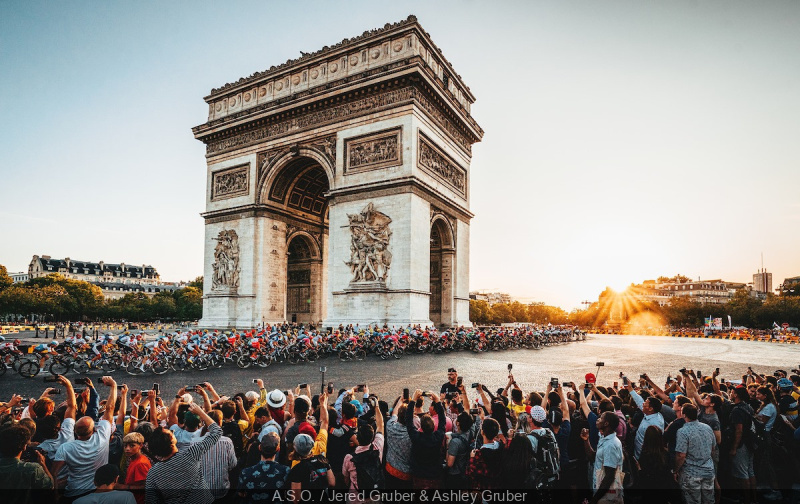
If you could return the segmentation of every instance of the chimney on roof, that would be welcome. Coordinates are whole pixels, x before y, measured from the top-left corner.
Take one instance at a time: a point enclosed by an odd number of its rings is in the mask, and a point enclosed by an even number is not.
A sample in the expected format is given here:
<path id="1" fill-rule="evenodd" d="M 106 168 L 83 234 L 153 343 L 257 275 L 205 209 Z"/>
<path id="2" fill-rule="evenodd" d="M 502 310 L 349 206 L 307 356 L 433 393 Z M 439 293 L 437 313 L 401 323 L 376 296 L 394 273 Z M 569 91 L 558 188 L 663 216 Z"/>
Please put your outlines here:
<path id="1" fill-rule="evenodd" d="M 45 260 L 50 260 L 51 258 L 52 257 L 48 255 L 44 255 L 40 257 Z"/>
<path id="2" fill-rule="evenodd" d="M 120 269 L 123 273 L 125 270 L 125 263 L 120 263 Z"/>

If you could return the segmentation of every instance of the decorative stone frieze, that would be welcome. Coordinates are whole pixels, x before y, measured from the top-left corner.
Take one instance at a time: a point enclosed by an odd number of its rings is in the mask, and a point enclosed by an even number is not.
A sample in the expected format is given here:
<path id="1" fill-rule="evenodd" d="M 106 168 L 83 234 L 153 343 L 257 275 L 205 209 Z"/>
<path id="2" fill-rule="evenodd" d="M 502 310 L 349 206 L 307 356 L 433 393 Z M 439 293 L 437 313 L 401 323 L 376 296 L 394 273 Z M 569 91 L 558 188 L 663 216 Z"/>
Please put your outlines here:
<path id="1" fill-rule="evenodd" d="M 378 169 L 402 164 L 402 126 L 381 132 L 345 139 L 345 151 L 346 155 L 344 172 L 346 175 L 374 169 Z"/>
<path id="2" fill-rule="evenodd" d="M 212 174 L 211 200 L 213 201 L 240 196 L 244 196 L 249 194 L 250 163 L 217 171 Z"/>
<path id="3" fill-rule="evenodd" d="M 466 170 L 460 166 L 439 148 L 419 130 L 418 137 L 418 165 L 437 179 L 442 181 L 453 189 L 459 194 L 466 198 Z"/>

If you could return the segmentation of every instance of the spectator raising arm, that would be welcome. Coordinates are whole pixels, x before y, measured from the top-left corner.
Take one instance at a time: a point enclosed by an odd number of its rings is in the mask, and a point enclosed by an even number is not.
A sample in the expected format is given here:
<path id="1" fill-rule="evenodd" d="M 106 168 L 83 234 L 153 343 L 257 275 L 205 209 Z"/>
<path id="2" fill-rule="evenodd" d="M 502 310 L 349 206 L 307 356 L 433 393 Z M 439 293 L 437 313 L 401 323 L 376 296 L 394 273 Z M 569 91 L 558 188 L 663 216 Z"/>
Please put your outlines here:
<path id="1" fill-rule="evenodd" d="M 180 423 L 177 414 L 181 400 L 180 396 L 181 396 L 185 393 L 185 389 L 181 387 L 178 391 L 169 409 L 168 416 L 168 426 L 179 424 Z"/>
<path id="2" fill-rule="evenodd" d="M 150 408 L 149 409 L 149 421 L 155 426 L 160 425 L 158 418 L 157 398 L 157 394 L 155 390 L 149 390 L 147 393 L 148 400 Z"/>
<path id="3" fill-rule="evenodd" d="M 196 389 L 198 394 L 202 396 L 203 400 L 203 407 L 204 411 L 209 412 L 212 410 L 211 402 L 207 393 L 204 385 L 199 385 Z"/>
<path id="4" fill-rule="evenodd" d="M 210 382 L 204 382 L 203 384 L 203 388 L 208 390 L 210 394 L 210 399 L 216 402 L 220 400 L 220 397 Z"/>
<path id="5" fill-rule="evenodd" d="M 128 386 L 125 384 L 123 384 L 121 389 L 119 389 L 120 397 L 120 402 L 119 409 L 116 422 L 116 425 L 120 425 L 124 426 L 124 423 L 127 410 L 127 398 Z"/>
<path id="6" fill-rule="evenodd" d="M 58 375 L 58 380 L 64 387 L 66 391 L 66 403 L 67 407 L 64 414 L 64 419 L 70 418 L 76 420 L 77 406 L 76 396 L 71 381 L 64 376 Z"/>
<path id="7" fill-rule="evenodd" d="M 104 376 L 101 381 L 106 385 L 110 387 L 109 395 L 106 403 L 106 407 L 102 419 L 108 421 L 111 425 L 113 418 L 117 396 L 117 385 L 114 379 L 110 376 Z"/>
<path id="8" fill-rule="evenodd" d="M 99 416 L 99 396 L 90 378 L 86 378 L 87 382 L 86 384 L 89 391 L 89 398 L 87 407 L 85 415 L 90 417 L 95 421 L 97 421 Z"/>
<path id="9" fill-rule="evenodd" d="M 319 430 L 327 430 L 329 426 L 328 400 L 328 396 L 327 392 L 323 392 L 319 397 L 319 407 L 320 421 Z"/>

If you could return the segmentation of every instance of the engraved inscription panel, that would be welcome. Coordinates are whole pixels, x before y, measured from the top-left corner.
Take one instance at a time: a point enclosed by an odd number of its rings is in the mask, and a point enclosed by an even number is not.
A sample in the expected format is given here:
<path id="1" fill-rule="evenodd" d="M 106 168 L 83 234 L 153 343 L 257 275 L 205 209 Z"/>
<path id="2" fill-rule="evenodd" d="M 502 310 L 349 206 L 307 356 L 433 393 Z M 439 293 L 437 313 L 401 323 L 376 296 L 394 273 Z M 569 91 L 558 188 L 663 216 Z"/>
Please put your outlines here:
<path id="1" fill-rule="evenodd" d="M 460 166 L 441 150 L 419 130 L 418 140 L 418 165 L 438 179 L 442 181 L 452 188 L 459 194 L 466 197 L 466 170 Z"/>
<path id="2" fill-rule="evenodd" d="M 402 127 L 390 129 L 371 134 L 347 139 L 345 145 L 346 158 L 345 167 L 345 174 L 353 173 L 392 166 L 402 165 Z"/>
<path id="3" fill-rule="evenodd" d="M 212 187 L 211 200 L 213 201 L 235 197 L 249 194 L 249 169 L 250 165 L 247 164 L 215 172 L 212 175 Z"/>

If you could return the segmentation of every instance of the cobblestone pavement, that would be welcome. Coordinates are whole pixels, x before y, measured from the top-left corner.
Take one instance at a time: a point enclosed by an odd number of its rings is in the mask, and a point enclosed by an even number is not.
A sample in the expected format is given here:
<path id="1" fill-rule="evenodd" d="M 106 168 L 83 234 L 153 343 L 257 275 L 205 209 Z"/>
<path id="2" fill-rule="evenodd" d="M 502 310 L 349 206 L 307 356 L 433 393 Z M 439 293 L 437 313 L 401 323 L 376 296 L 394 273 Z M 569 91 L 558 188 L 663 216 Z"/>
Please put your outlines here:
<path id="1" fill-rule="evenodd" d="M 308 382 L 316 393 L 321 385 L 319 366 L 327 366 L 326 381 L 332 381 L 336 389 L 365 383 L 382 398 L 392 402 L 404 387 L 437 390 L 446 379 L 446 368 L 455 367 L 468 386 L 473 382 L 485 383 L 494 389 L 506 385 L 507 363 L 512 363 L 514 376 L 524 390 L 544 390 L 551 376 L 563 381 L 583 382 L 585 373 L 596 372 L 595 361 L 603 361 L 606 365 L 599 372 L 599 385 L 611 385 L 621 371 L 633 379 L 646 372 L 659 383 L 682 367 L 710 372 L 717 366 L 725 379 L 738 379 L 750 364 L 756 371 L 772 373 L 776 369 L 794 370 L 800 363 L 800 346 L 743 341 L 727 341 L 646 336 L 590 335 L 586 341 L 534 350 L 523 350 L 481 353 L 463 352 L 438 355 L 406 355 L 402 359 L 383 361 L 372 355 L 362 362 L 342 362 L 337 358 L 327 358 L 312 364 L 291 365 L 287 363 L 275 364 L 266 369 L 254 368 L 243 370 L 229 365 L 222 369 L 132 377 L 123 371 L 115 372 L 115 380 L 136 389 L 150 389 L 155 382 L 159 383 L 165 397 L 171 398 L 179 387 L 209 380 L 222 395 L 255 388 L 253 378 L 264 378 L 267 387 L 284 389 Z M 0 378 L 0 400 L 8 400 L 13 392 L 28 396 L 38 396 L 45 386 L 42 376 L 26 380 L 10 371 Z M 99 387 L 102 395 L 107 394 L 103 387 Z M 71 379 L 79 375 L 70 373 Z"/>

